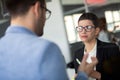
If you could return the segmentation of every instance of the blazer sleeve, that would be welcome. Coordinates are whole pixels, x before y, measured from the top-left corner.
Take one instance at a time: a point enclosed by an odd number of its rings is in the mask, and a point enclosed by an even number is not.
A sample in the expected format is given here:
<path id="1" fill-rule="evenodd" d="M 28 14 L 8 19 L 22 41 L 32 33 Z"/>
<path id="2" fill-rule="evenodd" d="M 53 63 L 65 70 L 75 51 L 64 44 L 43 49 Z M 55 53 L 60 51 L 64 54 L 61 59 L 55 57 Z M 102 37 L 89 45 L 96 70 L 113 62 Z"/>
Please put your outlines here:
<path id="1" fill-rule="evenodd" d="M 75 60 L 78 59 L 81 63 L 82 59 L 82 58 L 84 54 L 84 52 L 83 54 L 84 50 L 85 49 L 81 48 L 77 50 L 74 55 L 74 63 L 75 73 L 77 73 L 79 65 L 77 61 Z"/>
<path id="2" fill-rule="evenodd" d="M 75 73 L 77 73 L 79 64 L 78 64 L 76 60 L 77 58 L 77 54 L 74 55 L 74 61 L 73 59 L 74 63 Z"/>
<path id="3" fill-rule="evenodd" d="M 107 46 L 108 48 L 107 47 L 105 51 L 107 51 L 105 53 L 107 54 L 104 54 L 104 59 L 105 59 L 103 63 L 103 69 L 105 73 L 104 75 L 109 75 L 109 77 L 106 77 L 106 80 L 108 78 L 115 79 L 119 77 L 118 74 L 119 76 L 120 68 L 120 61 L 119 63 L 120 59 L 120 54 L 119 47 L 115 44 L 111 44 Z M 105 76 L 103 77 L 105 78 Z"/>
<path id="4" fill-rule="evenodd" d="M 110 59 L 120 55 L 120 51 L 118 46 L 115 44 L 111 43 L 111 44 L 104 46 L 106 47 L 105 50 L 107 54 L 105 54 L 107 59 Z"/>

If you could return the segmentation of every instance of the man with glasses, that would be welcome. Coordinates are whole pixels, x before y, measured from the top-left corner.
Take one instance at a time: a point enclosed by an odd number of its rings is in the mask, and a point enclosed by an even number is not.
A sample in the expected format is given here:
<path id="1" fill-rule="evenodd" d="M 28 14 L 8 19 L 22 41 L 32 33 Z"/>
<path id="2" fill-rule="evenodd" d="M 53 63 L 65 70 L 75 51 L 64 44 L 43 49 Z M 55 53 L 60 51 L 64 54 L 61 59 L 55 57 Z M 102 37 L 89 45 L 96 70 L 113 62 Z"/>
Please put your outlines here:
<path id="1" fill-rule="evenodd" d="M 68 77 L 66 71 L 66 66 L 64 58 L 60 50 L 56 44 L 47 40 L 38 37 L 43 35 L 43 30 L 45 22 L 45 20 L 49 18 L 51 13 L 51 11 L 46 8 L 46 5 L 44 0 L 4 0 L 8 11 L 10 12 L 11 18 L 10 25 L 6 31 L 5 35 L 1 38 L 0 43 L 0 80 L 68 80 Z M 87 54 L 83 60 L 82 65 L 76 78 L 76 80 L 82 80 L 80 79 L 87 80 L 87 74 L 88 76 L 93 69 L 93 66 L 97 64 L 97 59 L 95 58 L 93 59 L 93 63 L 88 65 L 85 61 L 87 56 Z"/>

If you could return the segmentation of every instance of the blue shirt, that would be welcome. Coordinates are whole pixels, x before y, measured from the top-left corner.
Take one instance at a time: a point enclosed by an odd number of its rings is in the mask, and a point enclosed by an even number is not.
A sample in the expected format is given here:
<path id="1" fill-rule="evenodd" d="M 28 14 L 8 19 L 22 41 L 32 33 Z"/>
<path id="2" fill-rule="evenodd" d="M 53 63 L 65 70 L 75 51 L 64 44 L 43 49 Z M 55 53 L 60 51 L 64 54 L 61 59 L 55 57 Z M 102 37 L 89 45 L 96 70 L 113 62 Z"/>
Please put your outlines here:
<path id="1" fill-rule="evenodd" d="M 34 33 L 27 29 L 23 27 L 19 26 L 9 26 L 7 30 L 4 37 L 1 38 L 0 43 L 0 80 L 68 80 L 68 78 L 66 70 L 66 66 L 64 58 L 58 46 L 54 43 L 49 41 L 42 38 L 40 38 L 34 34 Z"/>

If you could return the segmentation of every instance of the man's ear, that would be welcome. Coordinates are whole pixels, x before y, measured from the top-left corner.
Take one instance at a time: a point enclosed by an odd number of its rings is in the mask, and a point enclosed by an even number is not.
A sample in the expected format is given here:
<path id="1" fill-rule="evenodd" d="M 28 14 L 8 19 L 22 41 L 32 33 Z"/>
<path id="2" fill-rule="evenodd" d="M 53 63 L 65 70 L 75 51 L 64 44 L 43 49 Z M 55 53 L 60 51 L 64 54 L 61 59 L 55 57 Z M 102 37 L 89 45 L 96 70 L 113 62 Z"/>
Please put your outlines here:
<path id="1" fill-rule="evenodd" d="M 34 6 L 34 12 L 37 17 L 39 17 L 39 16 L 41 12 L 39 11 L 41 11 L 40 6 L 40 2 L 37 1 Z"/>

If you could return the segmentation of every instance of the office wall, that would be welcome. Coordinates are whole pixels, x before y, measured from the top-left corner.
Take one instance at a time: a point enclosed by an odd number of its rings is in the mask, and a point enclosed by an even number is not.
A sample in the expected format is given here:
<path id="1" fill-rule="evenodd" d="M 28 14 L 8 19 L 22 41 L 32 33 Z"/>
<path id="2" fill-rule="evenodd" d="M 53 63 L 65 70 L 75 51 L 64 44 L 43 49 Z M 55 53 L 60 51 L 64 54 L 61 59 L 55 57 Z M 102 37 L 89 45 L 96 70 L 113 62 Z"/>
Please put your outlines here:
<path id="1" fill-rule="evenodd" d="M 66 62 L 66 63 L 70 62 L 71 58 L 70 60 L 70 53 L 69 46 L 67 38 L 67 36 L 64 23 L 63 14 L 62 8 L 60 0 L 51 0 L 51 2 L 47 2 L 47 8 L 51 10 L 52 12 L 52 13 L 51 17 L 47 20 L 46 21 L 46 25 L 45 26 L 43 38 L 53 41 L 57 44 L 58 44 L 58 45 L 60 48 L 65 58 Z"/>

